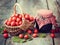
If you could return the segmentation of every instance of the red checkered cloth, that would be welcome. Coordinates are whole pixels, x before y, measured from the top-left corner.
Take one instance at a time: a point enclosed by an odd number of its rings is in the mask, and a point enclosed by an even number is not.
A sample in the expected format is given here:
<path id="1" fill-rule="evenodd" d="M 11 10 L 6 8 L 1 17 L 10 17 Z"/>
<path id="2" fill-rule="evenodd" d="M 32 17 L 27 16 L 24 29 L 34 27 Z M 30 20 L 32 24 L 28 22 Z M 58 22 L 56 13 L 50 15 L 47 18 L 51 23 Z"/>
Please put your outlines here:
<path id="1" fill-rule="evenodd" d="M 38 24 L 39 28 L 39 29 L 43 26 L 47 24 L 51 23 L 55 26 L 57 26 L 56 22 L 56 18 L 53 14 L 52 11 L 48 10 L 42 10 L 38 11 L 41 13 L 38 13 L 37 17 L 36 15 L 36 20 Z M 43 13 L 42 14 L 42 12 L 43 12 Z"/>

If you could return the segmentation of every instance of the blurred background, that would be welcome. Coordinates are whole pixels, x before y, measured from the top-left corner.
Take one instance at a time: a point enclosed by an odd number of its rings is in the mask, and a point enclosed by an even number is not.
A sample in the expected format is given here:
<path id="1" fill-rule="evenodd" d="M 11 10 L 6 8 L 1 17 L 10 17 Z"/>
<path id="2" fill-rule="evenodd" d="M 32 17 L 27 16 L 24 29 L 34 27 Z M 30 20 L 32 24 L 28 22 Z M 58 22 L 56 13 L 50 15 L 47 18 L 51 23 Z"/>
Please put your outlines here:
<path id="1" fill-rule="evenodd" d="M 59 0 L 18 0 L 17 1 L 21 6 L 25 13 L 27 13 L 33 16 L 35 16 L 37 13 L 36 14 L 37 10 L 42 9 L 49 9 L 53 11 L 53 13 L 56 17 L 58 23 L 60 24 L 60 20 L 59 22 L 60 18 L 59 19 L 60 15 L 59 13 L 58 15 L 58 12 L 59 8 L 58 10 L 57 5 L 56 1 L 58 1 L 59 4 Z M 14 10 L 13 9 L 14 3 L 15 5 L 16 0 L 0 0 L 0 25 L 4 24 L 3 23 L 3 21 L 10 17 L 13 13 Z M 17 12 L 20 13 L 21 9 L 20 11 L 19 7 L 17 7 Z M 0 27 L 1 27 L 2 26 L 0 26 Z"/>

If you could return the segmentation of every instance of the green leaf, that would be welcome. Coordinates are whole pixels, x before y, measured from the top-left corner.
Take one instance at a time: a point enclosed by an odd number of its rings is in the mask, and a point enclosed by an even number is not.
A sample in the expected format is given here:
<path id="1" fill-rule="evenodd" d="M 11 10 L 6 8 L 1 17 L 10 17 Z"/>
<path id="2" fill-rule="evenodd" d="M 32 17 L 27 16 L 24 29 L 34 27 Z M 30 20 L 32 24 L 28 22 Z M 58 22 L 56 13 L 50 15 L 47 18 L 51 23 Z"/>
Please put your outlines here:
<path id="1" fill-rule="evenodd" d="M 4 29 L 5 28 L 0 28 L 0 34 Z"/>
<path id="2" fill-rule="evenodd" d="M 14 36 L 12 39 L 13 42 L 22 43 L 23 41 L 23 39 L 21 39 L 17 36 Z"/>
<path id="3" fill-rule="evenodd" d="M 0 30 L 4 30 L 4 28 L 0 28 Z"/>
<path id="4" fill-rule="evenodd" d="M 46 34 L 39 34 L 40 39 L 42 36 L 42 38 L 46 37 Z"/>

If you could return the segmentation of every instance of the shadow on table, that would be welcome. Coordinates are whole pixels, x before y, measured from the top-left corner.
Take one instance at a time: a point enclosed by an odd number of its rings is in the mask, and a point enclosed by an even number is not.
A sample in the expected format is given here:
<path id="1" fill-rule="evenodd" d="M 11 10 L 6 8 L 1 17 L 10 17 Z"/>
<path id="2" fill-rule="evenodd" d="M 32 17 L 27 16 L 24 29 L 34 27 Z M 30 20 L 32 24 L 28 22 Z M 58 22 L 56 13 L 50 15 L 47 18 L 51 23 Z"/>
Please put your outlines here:
<path id="1" fill-rule="evenodd" d="M 4 39 L 2 34 L 0 34 L 0 45 L 4 45 L 4 43 L 5 39 Z"/>

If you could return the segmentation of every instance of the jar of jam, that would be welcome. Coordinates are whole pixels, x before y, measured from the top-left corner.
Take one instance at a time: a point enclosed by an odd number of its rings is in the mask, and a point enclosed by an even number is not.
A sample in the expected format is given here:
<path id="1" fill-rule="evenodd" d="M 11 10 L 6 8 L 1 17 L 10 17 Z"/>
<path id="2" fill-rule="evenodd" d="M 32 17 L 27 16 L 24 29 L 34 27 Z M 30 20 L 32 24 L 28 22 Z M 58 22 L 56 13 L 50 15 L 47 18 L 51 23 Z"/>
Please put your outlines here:
<path id="1" fill-rule="evenodd" d="M 44 9 L 39 10 L 37 11 L 36 22 L 36 28 L 40 31 L 38 32 L 46 33 L 50 32 L 51 29 L 52 31 L 52 25 L 56 26 L 56 17 L 54 16 L 52 11 L 50 10 Z"/>

